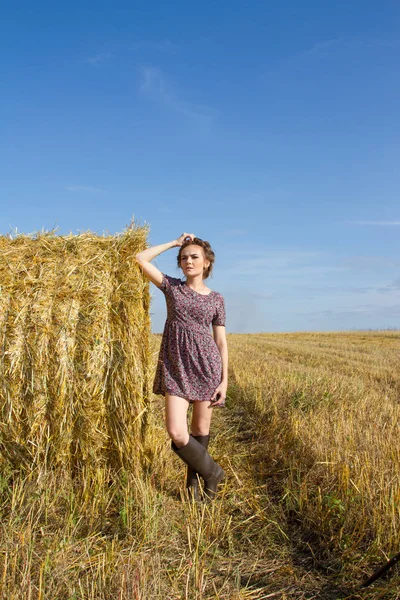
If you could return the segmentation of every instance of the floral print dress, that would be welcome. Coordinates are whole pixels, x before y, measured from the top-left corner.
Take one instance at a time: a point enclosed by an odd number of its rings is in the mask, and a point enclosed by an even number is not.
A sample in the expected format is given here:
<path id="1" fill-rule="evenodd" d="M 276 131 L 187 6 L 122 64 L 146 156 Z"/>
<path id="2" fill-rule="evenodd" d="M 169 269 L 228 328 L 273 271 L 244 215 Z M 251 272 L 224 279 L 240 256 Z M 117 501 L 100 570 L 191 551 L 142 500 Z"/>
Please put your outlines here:
<path id="1" fill-rule="evenodd" d="M 222 295 L 215 291 L 211 291 L 208 295 L 200 294 L 188 286 L 183 280 L 163 274 L 162 282 L 160 288 L 165 295 L 167 307 L 167 318 L 163 333 L 152 392 L 163 395 L 166 393 L 184 398 L 191 403 L 198 401 L 209 401 L 215 390 L 221 382 L 222 374 L 222 366 L 221 355 L 212 335 L 211 325 L 220 325 L 225 326 L 225 303 Z"/>

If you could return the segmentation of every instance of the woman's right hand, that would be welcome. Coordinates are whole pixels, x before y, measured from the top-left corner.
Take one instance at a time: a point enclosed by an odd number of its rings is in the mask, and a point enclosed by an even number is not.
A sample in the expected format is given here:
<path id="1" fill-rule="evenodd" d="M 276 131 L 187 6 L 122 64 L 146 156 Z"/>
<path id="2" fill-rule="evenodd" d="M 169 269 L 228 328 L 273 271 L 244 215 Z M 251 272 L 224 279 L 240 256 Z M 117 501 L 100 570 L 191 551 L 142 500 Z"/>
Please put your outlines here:
<path id="1" fill-rule="evenodd" d="M 178 238 L 177 237 L 176 244 L 178 246 L 182 246 L 182 245 L 187 238 L 190 238 L 192 242 L 193 240 L 196 236 L 194 234 L 184 233 Z"/>

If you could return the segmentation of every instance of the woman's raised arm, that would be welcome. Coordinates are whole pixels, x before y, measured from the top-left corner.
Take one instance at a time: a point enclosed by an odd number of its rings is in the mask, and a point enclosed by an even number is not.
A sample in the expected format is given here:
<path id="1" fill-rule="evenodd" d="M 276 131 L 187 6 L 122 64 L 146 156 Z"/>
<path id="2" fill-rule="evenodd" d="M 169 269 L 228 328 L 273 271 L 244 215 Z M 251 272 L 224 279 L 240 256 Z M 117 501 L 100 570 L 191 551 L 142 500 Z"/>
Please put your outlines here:
<path id="1" fill-rule="evenodd" d="M 135 255 L 135 258 L 150 281 L 160 288 L 162 281 L 162 274 L 160 270 L 151 263 L 154 258 L 163 252 L 174 247 L 181 246 L 183 242 L 187 237 L 194 238 L 194 234 L 183 233 L 180 237 L 169 242 L 148 248 Z"/>

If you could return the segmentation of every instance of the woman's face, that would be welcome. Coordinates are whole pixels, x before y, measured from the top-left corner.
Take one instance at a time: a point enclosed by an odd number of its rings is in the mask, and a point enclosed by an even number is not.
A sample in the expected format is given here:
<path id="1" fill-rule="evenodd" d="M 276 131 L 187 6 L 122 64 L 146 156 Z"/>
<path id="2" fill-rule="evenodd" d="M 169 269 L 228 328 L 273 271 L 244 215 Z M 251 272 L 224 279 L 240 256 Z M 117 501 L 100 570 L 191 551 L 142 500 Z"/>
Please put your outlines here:
<path id="1" fill-rule="evenodd" d="M 190 244 L 183 249 L 181 253 L 180 262 L 183 272 L 186 276 L 190 276 L 192 277 L 200 274 L 203 276 L 204 269 L 208 267 L 210 263 L 204 258 L 203 247 L 192 244 Z"/>

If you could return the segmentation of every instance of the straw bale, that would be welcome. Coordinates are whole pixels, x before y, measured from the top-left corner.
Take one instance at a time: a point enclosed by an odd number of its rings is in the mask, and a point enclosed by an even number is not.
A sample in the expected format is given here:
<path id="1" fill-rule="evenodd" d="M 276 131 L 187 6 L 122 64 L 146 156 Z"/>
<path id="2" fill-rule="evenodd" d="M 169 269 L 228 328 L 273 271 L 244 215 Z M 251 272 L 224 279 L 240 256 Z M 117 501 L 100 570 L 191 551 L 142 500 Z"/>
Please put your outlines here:
<path id="1" fill-rule="evenodd" d="M 0 237 L 0 450 L 3 462 L 31 468 L 35 465 L 62 466 L 73 471 L 81 467 L 88 469 L 103 466 L 138 470 L 140 466 L 149 397 L 150 341 L 149 286 L 134 258 L 135 254 L 145 248 L 148 230 L 133 223 L 121 234 L 102 236 L 89 232 L 59 237 L 52 232 Z"/>

